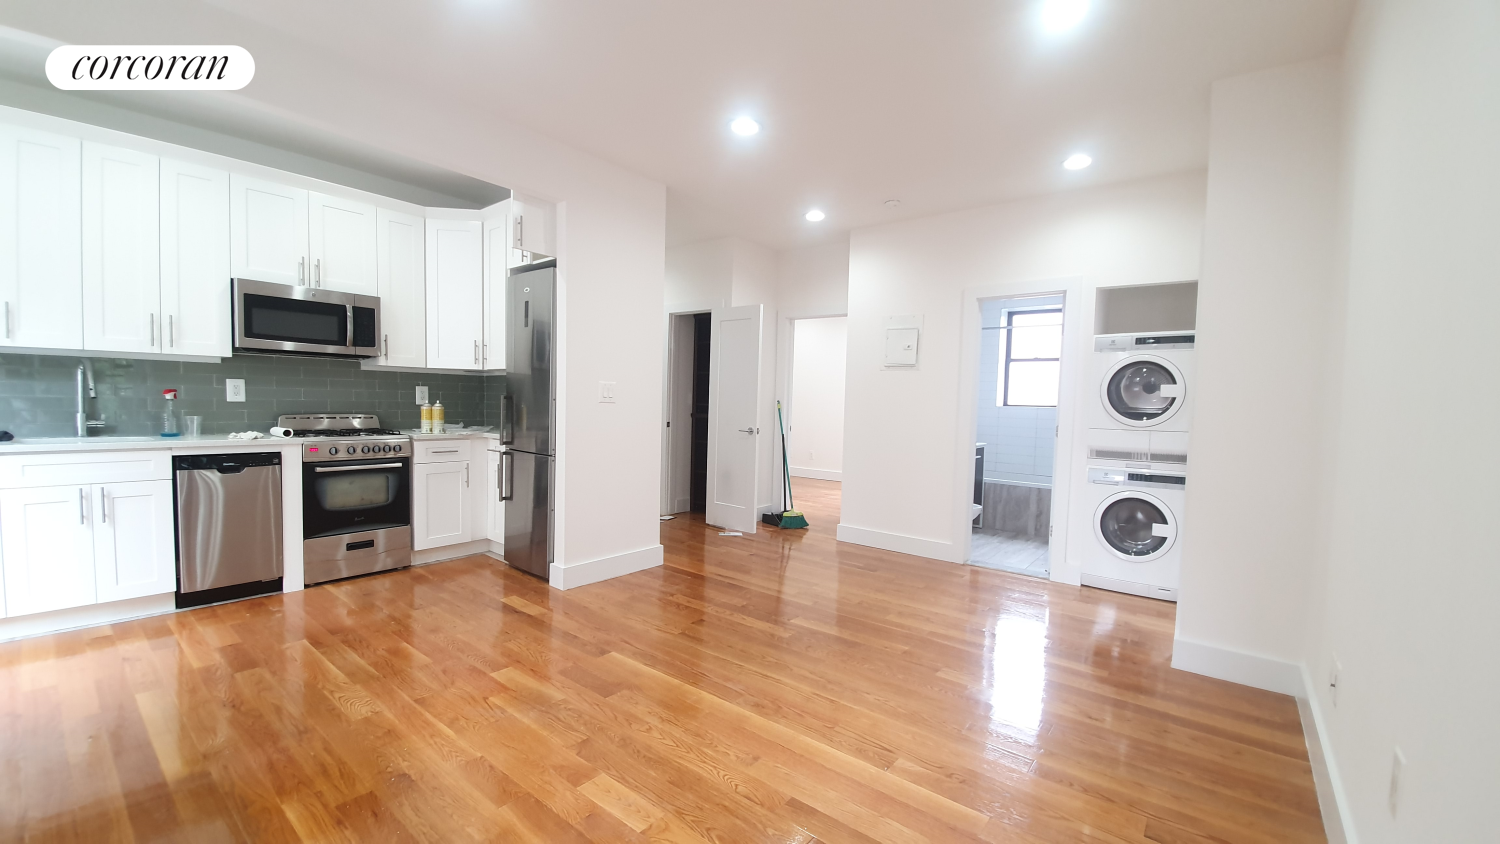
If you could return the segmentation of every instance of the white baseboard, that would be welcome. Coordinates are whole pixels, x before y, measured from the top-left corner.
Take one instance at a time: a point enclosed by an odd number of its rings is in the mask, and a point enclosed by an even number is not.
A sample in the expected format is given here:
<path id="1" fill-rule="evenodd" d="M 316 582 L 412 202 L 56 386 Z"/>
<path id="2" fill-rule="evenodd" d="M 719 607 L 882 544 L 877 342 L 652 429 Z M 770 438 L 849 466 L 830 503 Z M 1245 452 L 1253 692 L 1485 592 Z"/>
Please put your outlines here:
<path id="1" fill-rule="evenodd" d="M 960 563 L 959 550 L 951 543 L 859 527 L 841 523 L 837 526 L 837 539 L 840 541 L 949 562 Z"/>
<path id="2" fill-rule="evenodd" d="M 1358 844 L 1353 819 L 1349 812 L 1349 804 L 1329 739 L 1317 689 L 1306 666 L 1302 665 L 1301 671 L 1305 692 L 1298 695 L 1298 706 L 1302 721 L 1320 807 L 1329 844 Z"/>
<path id="3" fill-rule="evenodd" d="M 1175 638 L 1171 667 L 1210 677 L 1292 696 L 1302 696 L 1306 694 L 1300 665 L 1260 655 L 1243 652 L 1182 638 Z"/>
<path id="4" fill-rule="evenodd" d="M 1332 844 L 1359 844 L 1349 806 L 1312 679 L 1305 665 L 1225 648 L 1191 640 L 1175 638 L 1171 667 L 1210 677 L 1292 696 L 1297 700 L 1327 839 Z"/>
<path id="5" fill-rule="evenodd" d="M 0 619 L 0 642 L 147 617 L 176 611 L 174 593 L 139 598 L 71 608 L 4 619 Z"/>
<path id="6" fill-rule="evenodd" d="M 549 582 L 552 587 L 565 590 L 587 585 L 663 565 L 664 561 L 664 547 L 658 544 L 640 550 L 594 560 L 566 565 L 553 563 L 550 568 Z"/>
<path id="7" fill-rule="evenodd" d="M 451 560 L 491 552 L 491 540 L 485 539 L 422 550 L 412 551 L 412 565 L 416 566 Z"/>
<path id="8" fill-rule="evenodd" d="M 841 482 L 842 478 L 842 472 L 838 470 L 829 470 L 791 466 L 790 473 L 793 477 L 801 477 L 806 478 Z"/>

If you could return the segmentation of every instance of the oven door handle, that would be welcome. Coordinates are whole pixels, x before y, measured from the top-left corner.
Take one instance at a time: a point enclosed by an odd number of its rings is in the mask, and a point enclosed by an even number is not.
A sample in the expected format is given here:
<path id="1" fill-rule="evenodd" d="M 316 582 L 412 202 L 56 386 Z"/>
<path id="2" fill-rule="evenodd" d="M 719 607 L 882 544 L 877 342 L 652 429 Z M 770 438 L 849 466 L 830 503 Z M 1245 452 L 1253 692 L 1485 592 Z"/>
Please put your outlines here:
<path id="1" fill-rule="evenodd" d="M 401 463 L 384 463 L 380 464 L 369 464 L 345 466 L 339 466 L 327 467 L 321 466 L 313 468 L 315 473 L 343 472 L 374 469 L 397 468 L 403 468 L 405 464 Z"/>

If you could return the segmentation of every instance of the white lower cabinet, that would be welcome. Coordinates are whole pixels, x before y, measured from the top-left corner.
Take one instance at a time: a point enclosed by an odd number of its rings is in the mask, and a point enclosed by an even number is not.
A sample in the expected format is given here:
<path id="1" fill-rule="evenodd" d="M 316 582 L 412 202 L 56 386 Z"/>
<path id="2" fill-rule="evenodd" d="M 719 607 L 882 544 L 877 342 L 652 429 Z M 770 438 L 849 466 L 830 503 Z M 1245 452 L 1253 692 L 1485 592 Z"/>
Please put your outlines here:
<path id="1" fill-rule="evenodd" d="M 98 603 L 123 600 L 174 591 L 176 587 L 173 491 L 173 481 L 156 480 L 98 485 L 91 488 L 97 515 L 93 531 L 94 568 Z"/>
<path id="2" fill-rule="evenodd" d="M 474 537 L 471 503 L 472 499 L 470 460 L 418 464 L 413 466 L 413 546 L 415 550 L 424 550 L 471 541 Z"/>
<path id="3" fill-rule="evenodd" d="M 0 490 L 0 548 L 2 552 L 7 618 L 88 605 L 96 602 L 93 531 L 90 495 L 91 487 L 86 485 Z"/>

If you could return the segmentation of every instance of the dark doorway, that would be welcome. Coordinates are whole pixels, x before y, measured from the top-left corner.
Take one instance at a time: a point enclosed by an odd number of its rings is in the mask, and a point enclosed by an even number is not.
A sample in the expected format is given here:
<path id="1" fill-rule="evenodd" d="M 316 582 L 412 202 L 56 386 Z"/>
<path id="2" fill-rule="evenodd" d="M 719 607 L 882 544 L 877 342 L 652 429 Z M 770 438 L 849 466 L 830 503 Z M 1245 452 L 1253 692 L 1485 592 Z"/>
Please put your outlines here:
<path id="1" fill-rule="evenodd" d="M 690 507 L 691 512 L 705 512 L 709 430 L 709 403 L 711 336 L 712 314 L 703 313 L 694 315 L 694 324 L 691 420 Z"/>

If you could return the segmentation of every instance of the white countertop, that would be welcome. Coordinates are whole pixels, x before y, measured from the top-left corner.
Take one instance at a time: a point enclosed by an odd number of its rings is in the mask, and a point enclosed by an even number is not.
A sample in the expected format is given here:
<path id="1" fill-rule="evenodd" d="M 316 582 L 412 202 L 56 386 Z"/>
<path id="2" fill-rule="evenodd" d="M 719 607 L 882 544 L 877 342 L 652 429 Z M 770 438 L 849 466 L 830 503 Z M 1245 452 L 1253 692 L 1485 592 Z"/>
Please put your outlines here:
<path id="1" fill-rule="evenodd" d="M 299 441 L 292 438 L 267 437 L 251 440 L 229 439 L 223 435 L 207 435 L 194 438 L 134 437 L 97 436 L 93 437 L 18 438 L 10 442 L 0 443 L 0 456 L 12 454 L 63 453 L 99 451 L 167 450 L 175 452 L 234 451 L 264 451 L 299 445 Z M 411 434 L 413 440 L 438 440 L 476 438 L 498 439 L 498 432 L 454 432 L 445 434 Z"/>

